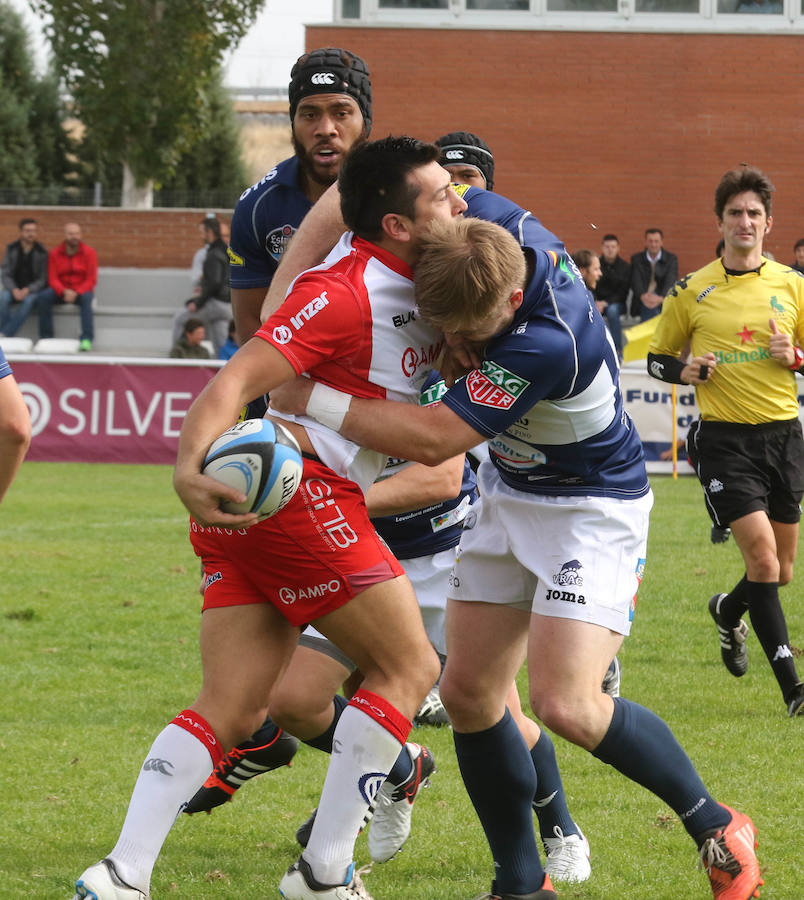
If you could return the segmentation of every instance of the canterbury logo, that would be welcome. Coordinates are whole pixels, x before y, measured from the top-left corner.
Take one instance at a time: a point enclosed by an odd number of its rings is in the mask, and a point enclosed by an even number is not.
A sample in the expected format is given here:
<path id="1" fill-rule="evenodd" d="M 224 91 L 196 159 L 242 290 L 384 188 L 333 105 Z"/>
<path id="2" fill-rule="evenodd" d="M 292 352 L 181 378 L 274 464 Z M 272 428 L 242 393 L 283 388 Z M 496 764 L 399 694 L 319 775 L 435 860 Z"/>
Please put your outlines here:
<path id="1" fill-rule="evenodd" d="M 335 76 L 331 73 L 325 72 L 327 73 L 316 73 L 311 78 L 311 83 L 317 85 L 331 85 L 335 83 Z"/>
<path id="2" fill-rule="evenodd" d="M 463 151 L 459 150 L 450 150 L 445 153 L 445 157 L 448 159 L 463 159 L 464 155 Z"/>
<path id="3" fill-rule="evenodd" d="M 155 758 L 148 758 L 143 766 L 143 771 L 150 771 L 172 777 L 173 773 L 167 770 L 168 768 L 172 769 L 173 765 L 168 760 Z"/>

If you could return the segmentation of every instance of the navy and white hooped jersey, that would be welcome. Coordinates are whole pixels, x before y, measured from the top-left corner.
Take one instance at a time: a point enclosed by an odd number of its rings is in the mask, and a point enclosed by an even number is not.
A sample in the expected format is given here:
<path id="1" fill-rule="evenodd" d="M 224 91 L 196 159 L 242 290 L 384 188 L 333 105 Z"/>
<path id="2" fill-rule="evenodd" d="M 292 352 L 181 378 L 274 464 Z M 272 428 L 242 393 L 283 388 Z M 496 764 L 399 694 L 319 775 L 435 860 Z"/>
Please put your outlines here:
<path id="1" fill-rule="evenodd" d="M 312 205 L 299 185 L 299 159 L 295 156 L 279 163 L 258 182 L 244 192 L 238 201 L 232 218 L 229 254 L 231 287 L 241 289 L 269 286 L 287 244 Z"/>
<path id="2" fill-rule="evenodd" d="M 397 558 L 401 560 L 416 558 L 437 553 L 455 546 L 459 543 L 465 517 L 471 505 L 478 497 L 476 476 L 468 461 L 465 461 L 461 489 L 457 497 L 420 509 L 404 513 L 372 518 L 372 524 Z M 425 385 L 420 401 L 421 405 L 430 406 L 438 403 L 447 390 L 446 386 L 439 373 L 433 372 Z M 391 457 L 380 478 L 390 477 L 410 465 L 408 461 Z"/>
<path id="3" fill-rule="evenodd" d="M 462 377 L 441 400 L 474 429 L 487 436 L 491 460 L 505 483 L 516 489 L 540 494 L 609 496 L 627 499 L 645 495 L 649 488 L 640 438 L 621 401 L 616 353 L 604 323 L 574 263 L 561 242 L 534 219 L 506 198 L 474 188 L 465 193 L 469 214 L 502 224 L 520 241 L 532 267 L 522 303 L 509 330 L 488 342 L 481 367 Z"/>

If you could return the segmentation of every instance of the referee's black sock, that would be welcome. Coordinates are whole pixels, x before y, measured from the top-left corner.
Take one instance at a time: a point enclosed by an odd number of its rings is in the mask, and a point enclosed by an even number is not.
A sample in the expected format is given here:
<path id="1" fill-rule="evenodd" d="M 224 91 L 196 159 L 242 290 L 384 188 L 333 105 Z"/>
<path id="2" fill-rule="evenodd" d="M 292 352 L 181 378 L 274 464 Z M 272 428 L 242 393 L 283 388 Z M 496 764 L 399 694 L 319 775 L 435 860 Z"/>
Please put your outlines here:
<path id="1" fill-rule="evenodd" d="M 719 613 L 724 622 L 730 626 L 736 626 L 743 615 L 749 609 L 749 597 L 747 575 L 743 577 L 727 596 L 720 600 Z"/>
<path id="2" fill-rule="evenodd" d="M 785 700 L 799 681 L 792 652 L 789 646 L 788 631 L 783 611 L 779 599 L 777 582 L 763 583 L 746 581 L 749 598 L 749 610 L 752 626 L 770 663 Z"/>

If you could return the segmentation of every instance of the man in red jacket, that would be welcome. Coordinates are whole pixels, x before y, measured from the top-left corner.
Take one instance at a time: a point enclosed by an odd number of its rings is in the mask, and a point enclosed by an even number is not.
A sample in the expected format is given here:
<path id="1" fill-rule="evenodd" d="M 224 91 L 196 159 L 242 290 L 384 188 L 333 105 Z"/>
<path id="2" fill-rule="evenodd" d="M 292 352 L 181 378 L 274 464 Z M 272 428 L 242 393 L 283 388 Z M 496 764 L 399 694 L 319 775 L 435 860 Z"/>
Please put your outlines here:
<path id="1" fill-rule="evenodd" d="M 80 350 L 87 351 L 91 349 L 94 336 L 93 314 L 92 307 L 97 276 L 97 255 L 94 249 L 83 242 L 81 228 L 77 223 L 67 223 L 64 229 L 65 240 L 48 254 L 48 278 L 49 288 L 42 293 L 39 299 L 39 338 L 52 338 L 54 334 L 52 311 L 53 305 L 63 303 L 76 304 L 80 307 L 81 323 Z"/>

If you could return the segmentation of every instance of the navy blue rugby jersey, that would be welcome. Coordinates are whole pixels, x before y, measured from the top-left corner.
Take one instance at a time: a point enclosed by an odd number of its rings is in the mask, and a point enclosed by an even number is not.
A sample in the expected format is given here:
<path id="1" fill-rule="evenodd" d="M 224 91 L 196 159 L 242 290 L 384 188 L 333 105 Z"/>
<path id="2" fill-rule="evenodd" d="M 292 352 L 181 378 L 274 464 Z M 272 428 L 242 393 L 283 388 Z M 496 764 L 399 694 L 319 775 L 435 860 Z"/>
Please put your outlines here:
<path id="1" fill-rule="evenodd" d="M 459 543 L 464 520 L 470 506 L 478 497 L 475 473 L 467 461 L 464 466 L 463 479 L 460 492 L 457 497 L 411 512 L 372 518 L 372 524 L 397 558 L 402 560 L 431 555 L 453 547 Z M 433 371 L 425 384 L 420 400 L 421 405 L 429 406 L 438 402 L 448 389 L 439 373 Z M 381 478 L 389 477 L 412 463 L 391 457 Z"/>
<path id="2" fill-rule="evenodd" d="M 467 423 L 488 438 L 490 457 L 506 484 L 521 491 L 557 495 L 586 495 L 634 498 L 645 495 L 649 489 L 641 442 L 633 423 L 623 408 L 616 351 L 580 274 L 562 243 L 524 210 L 499 195 L 473 188 L 463 194 L 469 206 L 467 213 L 498 223 L 510 231 L 525 249 L 533 270 L 525 289 L 524 299 L 509 330 L 488 342 L 481 367 L 459 380 L 441 400 Z"/>
<path id="3" fill-rule="evenodd" d="M 243 289 L 269 286 L 287 244 L 312 205 L 299 186 L 299 166 L 298 157 L 294 156 L 279 163 L 258 182 L 243 193 L 239 199 L 232 218 L 229 250 L 230 286 Z"/>

